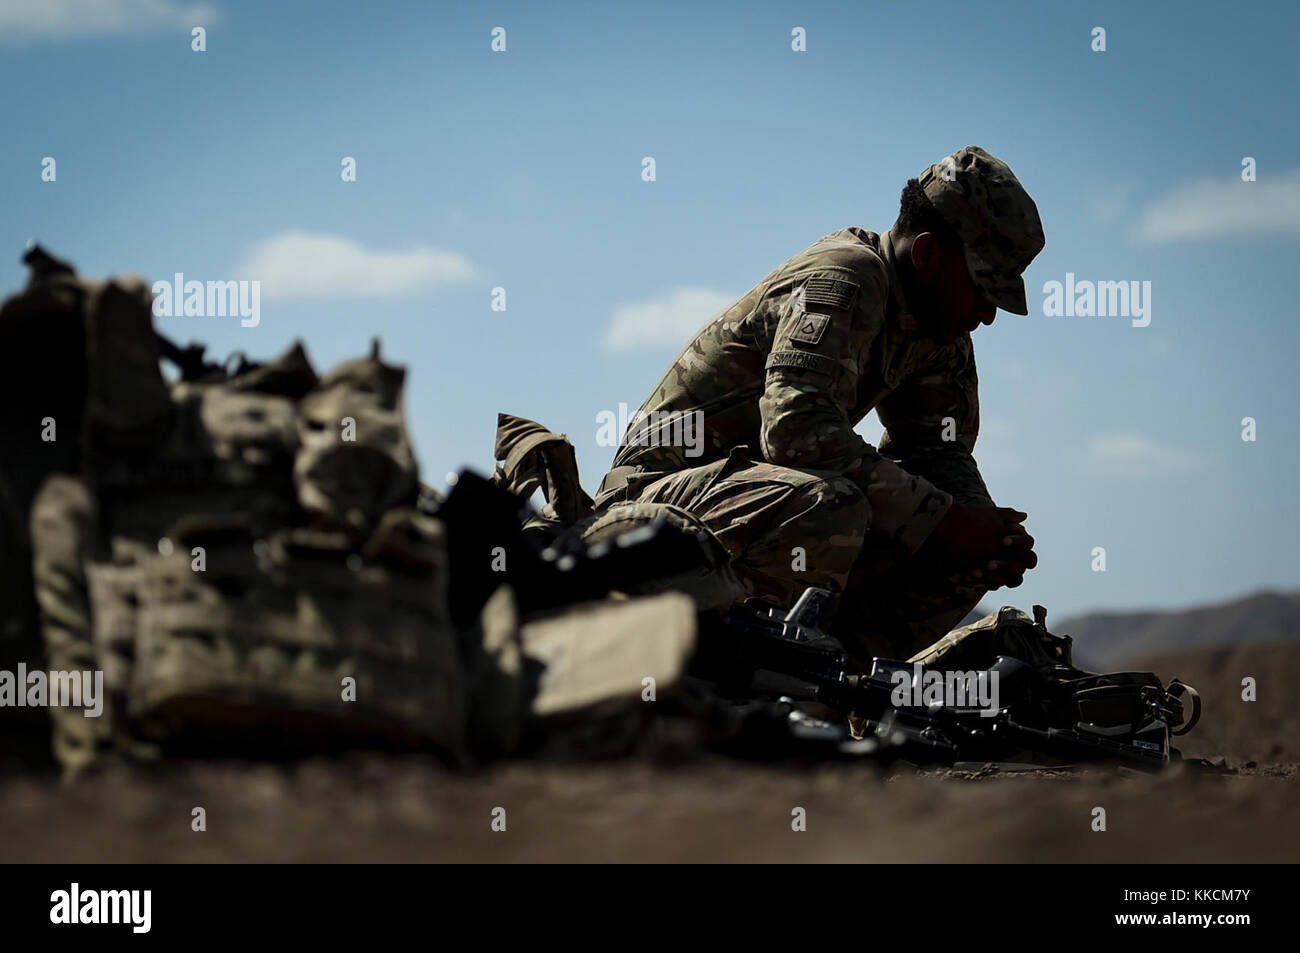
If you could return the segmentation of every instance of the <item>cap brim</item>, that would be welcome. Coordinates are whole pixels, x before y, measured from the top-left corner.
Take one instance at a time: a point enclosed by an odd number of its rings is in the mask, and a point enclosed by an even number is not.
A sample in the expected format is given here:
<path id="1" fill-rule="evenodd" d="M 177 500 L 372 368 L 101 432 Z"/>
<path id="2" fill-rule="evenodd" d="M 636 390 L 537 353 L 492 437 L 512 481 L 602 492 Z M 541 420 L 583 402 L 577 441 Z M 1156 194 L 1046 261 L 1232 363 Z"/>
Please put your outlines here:
<path id="1" fill-rule="evenodd" d="M 992 303 L 1002 310 L 1019 315 L 1028 315 L 1027 299 L 1025 285 L 1022 277 L 1017 275 L 998 275 L 980 258 L 966 249 L 966 256 L 969 270 L 974 283 Z"/>
<path id="2" fill-rule="evenodd" d="M 999 309 L 1019 315 L 1028 315 L 1027 298 L 1023 279 L 1018 277 L 1013 280 L 1015 285 L 1008 283 L 994 287 L 986 287 L 984 290 L 990 301 L 997 305 Z"/>

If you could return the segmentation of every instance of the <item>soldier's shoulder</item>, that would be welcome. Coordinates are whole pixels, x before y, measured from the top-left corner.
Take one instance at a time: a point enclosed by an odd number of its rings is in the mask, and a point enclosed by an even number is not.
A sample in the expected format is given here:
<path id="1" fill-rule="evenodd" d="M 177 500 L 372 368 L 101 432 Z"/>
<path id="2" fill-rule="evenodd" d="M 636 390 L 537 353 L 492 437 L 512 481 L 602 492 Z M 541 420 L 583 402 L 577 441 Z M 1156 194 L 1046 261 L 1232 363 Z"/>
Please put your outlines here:
<path id="1" fill-rule="evenodd" d="M 887 268 L 879 248 L 879 234 L 854 226 L 849 226 L 823 236 L 801 253 L 797 260 L 800 269 L 823 267 L 851 272 L 857 276 L 862 284 L 884 286 L 887 279 Z"/>

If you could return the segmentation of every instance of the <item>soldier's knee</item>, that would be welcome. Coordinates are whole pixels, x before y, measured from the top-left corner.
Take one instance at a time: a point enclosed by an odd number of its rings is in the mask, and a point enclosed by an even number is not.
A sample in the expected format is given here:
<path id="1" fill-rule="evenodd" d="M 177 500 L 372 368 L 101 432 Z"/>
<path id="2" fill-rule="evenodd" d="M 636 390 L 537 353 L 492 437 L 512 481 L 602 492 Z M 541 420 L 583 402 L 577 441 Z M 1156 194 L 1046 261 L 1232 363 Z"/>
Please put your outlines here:
<path id="1" fill-rule="evenodd" d="M 844 525 L 856 527 L 864 532 L 870 516 L 869 505 L 864 493 L 851 479 L 841 476 L 812 479 L 803 485 L 798 495 L 801 500 L 809 504 L 821 513 L 832 515 Z"/>

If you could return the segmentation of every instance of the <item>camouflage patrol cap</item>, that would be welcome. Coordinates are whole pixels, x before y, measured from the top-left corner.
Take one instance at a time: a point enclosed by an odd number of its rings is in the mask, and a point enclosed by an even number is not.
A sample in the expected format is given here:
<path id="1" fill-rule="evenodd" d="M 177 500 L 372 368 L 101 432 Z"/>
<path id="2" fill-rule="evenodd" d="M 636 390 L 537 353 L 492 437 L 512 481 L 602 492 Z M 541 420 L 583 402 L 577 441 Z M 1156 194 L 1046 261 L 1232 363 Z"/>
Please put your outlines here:
<path id="1" fill-rule="evenodd" d="M 967 146 L 928 168 L 919 178 L 920 185 L 940 216 L 952 227 L 964 243 L 966 260 L 973 281 L 997 307 L 1015 314 L 1028 315 L 1025 287 L 1021 275 L 1046 242 L 1035 203 L 1006 164 L 977 146 Z"/>

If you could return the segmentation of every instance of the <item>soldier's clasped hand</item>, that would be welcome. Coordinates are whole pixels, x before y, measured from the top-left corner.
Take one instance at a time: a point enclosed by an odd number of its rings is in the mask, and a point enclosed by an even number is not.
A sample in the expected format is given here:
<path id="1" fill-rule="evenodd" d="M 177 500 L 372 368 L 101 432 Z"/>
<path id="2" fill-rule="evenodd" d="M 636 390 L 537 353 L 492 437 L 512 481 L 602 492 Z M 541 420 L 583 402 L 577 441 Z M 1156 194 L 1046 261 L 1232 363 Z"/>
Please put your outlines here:
<path id="1" fill-rule="evenodd" d="M 1019 586 L 1026 571 L 1037 565 L 1037 557 L 1033 550 L 1034 541 L 1022 525 L 1028 514 L 1011 508 L 954 503 L 934 532 L 932 540 L 927 540 L 926 547 L 941 551 L 945 560 L 963 570 L 962 579 L 966 584 L 977 583 L 991 590 Z"/>

